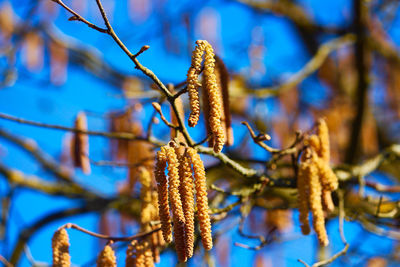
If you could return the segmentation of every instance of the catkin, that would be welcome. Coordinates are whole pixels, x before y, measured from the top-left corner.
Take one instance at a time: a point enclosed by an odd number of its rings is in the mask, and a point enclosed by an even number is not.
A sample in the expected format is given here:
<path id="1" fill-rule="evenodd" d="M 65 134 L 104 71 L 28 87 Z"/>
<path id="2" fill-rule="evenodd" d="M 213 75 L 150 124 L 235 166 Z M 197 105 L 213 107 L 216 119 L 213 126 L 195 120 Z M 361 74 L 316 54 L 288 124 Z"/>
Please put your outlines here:
<path id="1" fill-rule="evenodd" d="M 168 173 L 168 178 L 169 182 L 168 193 L 171 204 L 172 213 L 173 215 L 174 229 L 175 245 L 178 256 L 179 261 L 183 262 L 186 261 L 185 244 L 185 235 L 184 231 L 185 225 L 185 218 L 182 205 L 181 197 L 179 191 L 180 180 L 179 175 L 179 162 L 174 148 L 165 145 L 168 167 L 167 165 Z"/>
<path id="2" fill-rule="evenodd" d="M 309 197 L 310 209 L 313 216 L 313 226 L 318 238 L 320 245 L 327 246 L 329 242 L 327 235 L 325 226 L 325 222 L 321 199 L 322 195 L 322 187 L 319 179 L 317 166 L 315 163 L 315 159 L 317 156 L 313 153 L 311 157 L 311 161 L 309 167 L 308 175 L 309 183 Z"/>
<path id="3" fill-rule="evenodd" d="M 317 158 L 316 157 L 315 162 L 318 168 L 320 180 L 324 191 L 333 191 L 337 189 L 338 187 L 338 181 L 337 177 L 330 167 L 328 163 L 326 162 L 321 158 Z"/>
<path id="4" fill-rule="evenodd" d="M 221 97 L 220 89 L 218 88 L 217 83 L 216 76 L 214 72 L 215 66 L 214 51 L 210 44 L 206 43 L 205 51 L 204 68 L 204 77 L 206 85 L 206 89 L 208 94 L 210 107 L 209 124 L 214 136 L 214 151 L 217 153 L 221 151 L 224 143 L 225 143 L 225 137 L 224 130 L 221 123 L 222 110 Z"/>
<path id="5" fill-rule="evenodd" d="M 143 167 L 139 169 L 139 180 L 141 184 L 140 196 L 141 202 L 141 214 L 140 221 L 142 225 L 146 225 L 152 220 L 153 212 L 154 206 L 153 208 L 152 201 L 152 191 L 151 186 L 152 178 L 150 172 L 145 168 Z M 151 230 L 149 229 L 142 229 L 145 231 Z"/>
<path id="6" fill-rule="evenodd" d="M 203 246 L 206 250 L 210 250 L 213 245 L 212 240 L 211 227 L 211 223 L 209 215 L 209 211 L 207 194 L 206 179 L 204 166 L 202 161 L 200 157 L 197 153 L 193 148 L 188 148 L 187 151 L 193 165 L 194 176 L 195 178 L 196 199 L 197 209 L 197 213 L 199 220 L 200 227 L 201 233 L 201 238 Z"/>
<path id="7" fill-rule="evenodd" d="M 161 223 L 161 227 L 164 241 L 168 243 L 172 242 L 172 230 L 170 217 L 170 213 L 168 201 L 168 188 L 167 179 L 165 174 L 166 160 L 166 150 L 164 146 L 157 154 L 157 160 L 155 168 L 155 176 L 157 184 L 158 198 L 159 210 L 159 214 Z"/>
<path id="8" fill-rule="evenodd" d="M 330 161 L 330 149 L 329 134 L 327 125 L 324 119 L 320 119 L 317 123 L 317 133 L 320 140 L 320 149 L 318 153 L 318 154 L 325 162 L 329 163 Z"/>
<path id="9" fill-rule="evenodd" d="M 144 248 L 144 259 L 145 267 L 153 267 L 154 265 L 154 261 L 152 251 L 150 246 L 148 242 L 144 242 L 143 244 Z"/>
<path id="10" fill-rule="evenodd" d="M 199 119 L 200 111 L 200 105 L 199 98 L 198 89 L 200 85 L 198 80 L 198 76 L 201 70 L 202 57 L 205 49 L 205 45 L 201 40 L 196 42 L 197 45 L 194 50 L 192 54 L 192 61 L 191 66 L 188 71 L 187 78 L 187 87 L 189 95 L 190 107 L 191 111 L 188 122 L 190 127 L 194 127 L 197 123 Z"/>
<path id="11" fill-rule="evenodd" d="M 310 168 L 310 164 L 306 162 L 302 162 L 300 165 L 299 170 L 297 184 L 298 191 L 299 197 L 298 195 L 299 211 L 299 219 L 302 233 L 307 236 L 310 232 L 309 217 L 309 184 Z"/>
<path id="12" fill-rule="evenodd" d="M 185 219 L 186 252 L 187 258 L 191 258 L 193 254 L 194 234 L 194 184 L 192 170 L 190 160 L 185 153 L 181 156 L 180 161 L 179 169 L 180 183 L 180 191 Z"/>
<path id="13" fill-rule="evenodd" d="M 89 146 L 88 135 L 80 132 L 76 132 L 73 138 L 73 142 L 71 147 L 72 151 L 72 155 L 74 162 L 75 167 L 81 168 L 83 173 L 90 174 L 91 170 L 90 166 L 90 162 L 88 157 L 89 153 Z M 86 116 L 84 112 L 79 112 L 76 118 L 75 123 L 75 129 L 83 131 L 87 131 L 87 121 Z"/>
<path id="14" fill-rule="evenodd" d="M 97 266 L 100 267 L 116 267 L 116 257 L 114 252 L 111 246 L 110 245 L 106 245 L 102 251 L 100 253 L 97 259 Z"/>
<path id="15" fill-rule="evenodd" d="M 322 202 L 324 210 L 328 212 L 333 212 L 335 207 L 332 199 L 331 192 L 329 191 L 324 191 L 323 189 L 322 196 Z"/>
<path id="16" fill-rule="evenodd" d="M 67 232 L 63 227 L 55 232 L 52 238 L 52 246 L 53 262 L 53 266 L 56 267 L 69 267 L 71 264 L 70 260 L 69 247 L 70 246 Z"/>
<path id="17" fill-rule="evenodd" d="M 308 143 L 313 150 L 319 154 L 320 152 L 320 146 L 321 148 L 320 142 L 321 144 L 320 139 L 317 135 L 313 134 L 314 135 L 310 135 L 307 140 Z"/>
<path id="18" fill-rule="evenodd" d="M 225 134 L 225 145 L 229 146 L 233 145 L 234 140 L 233 135 L 233 130 L 231 124 L 230 100 L 228 85 L 229 81 L 229 74 L 227 69 L 222 59 L 215 55 L 215 60 L 216 66 L 215 71 L 218 85 L 221 90 L 221 99 L 223 106 L 223 116 L 222 116 L 224 124 Z"/>

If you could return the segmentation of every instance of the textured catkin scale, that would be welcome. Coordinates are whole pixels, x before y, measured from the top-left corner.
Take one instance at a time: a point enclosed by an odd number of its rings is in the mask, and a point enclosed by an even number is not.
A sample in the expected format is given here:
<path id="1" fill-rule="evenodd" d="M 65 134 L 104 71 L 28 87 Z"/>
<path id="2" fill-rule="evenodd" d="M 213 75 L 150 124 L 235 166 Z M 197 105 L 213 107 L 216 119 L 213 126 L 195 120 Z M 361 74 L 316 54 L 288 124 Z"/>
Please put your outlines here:
<path id="1" fill-rule="evenodd" d="M 188 122 L 190 127 L 194 127 L 197 123 L 199 119 L 200 111 L 200 104 L 199 100 L 198 89 L 200 85 L 198 80 L 198 76 L 201 70 L 201 66 L 202 58 L 205 48 L 205 44 L 200 40 L 196 42 L 197 45 L 194 50 L 192 54 L 192 61 L 191 66 L 188 71 L 187 78 L 187 87 L 189 95 L 189 99 L 191 111 Z"/>
<path id="2" fill-rule="evenodd" d="M 164 241 L 168 243 L 172 242 L 172 230 L 171 223 L 169 206 L 168 201 L 168 188 L 167 179 L 165 174 L 166 162 L 166 150 L 164 146 L 160 149 L 162 150 L 157 153 L 157 160 L 155 170 L 155 176 L 157 184 L 158 198 L 159 210 L 159 214 L 161 223 L 161 227 Z"/>
<path id="3" fill-rule="evenodd" d="M 166 146 L 167 164 L 169 185 L 168 190 L 169 197 L 173 216 L 174 228 L 175 245 L 178 256 L 179 261 L 183 262 L 187 259 L 185 251 L 185 235 L 184 231 L 185 225 L 185 218 L 183 210 L 181 198 L 179 190 L 180 181 L 179 174 L 179 162 L 174 148 Z"/>
<path id="4" fill-rule="evenodd" d="M 179 189 L 182 200 L 183 209 L 185 218 L 185 234 L 186 254 L 187 258 L 191 258 L 193 254 L 194 234 L 194 184 L 192 170 L 189 157 L 184 153 L 180 158 L 179 172 L 180 180 L 180 189 Z"/>
<path id="5" fill-rule="evenodd" d="M 324 210 L 328 212 L 333 212 L 335 207 L 332 199 L 331 192 L 329 191 L 323 191 L 322 194 L 322 202 Z"/>
<path id="6" fill-rule="evenodd" d="M 193 167 L 194 174 L 195 180 L 196 198 L 197 210 L 197 214 L 199 221 L 200 228 L 201 234 L 201 238 L 203 246 L 206 250 L 210 250 L 213 246 L 211 230 L 211 223 L 209 213 L 207 193 L 206 179 L 204 166 L 202 161 L 200 157 L 197 153 L 193 148 L 188 148 L 187 152 L 191 160 Z"/>
<path id="7" fill-rule="evenodd" d="M 325 162 L 329 163 L 330 161 L 330 150 L 329 133 L 327 125 L 324 119 L 320 119 L 317 123 L 317 133 L 320 140 L 320 149 L 318 153 L 318 154 Z"/>
<path id="8" fill-rule="evenodd" d="M 69 267 L 71 264 L 69 250 L 69 245 L 70 247 L 67 231 L 63 228 L 58 230 L 54 233 L 54 234 L 52 238 L 52 244 L 53 262 L 53 266 L 56 267 Z"/>
<path id="9" fill-rule="evenodd" d="M 325 224 L 324 214 L 322 204 L 322 187 L 319 180 L 318 173 L 318 168 L 311 158 L 311 162 L 309 166 L 309 201 L 311 212 L 313 216 L 313 223 L 314 229 L 316 233 L 320 244 L 324 246 L 328 246 L 329 242 L 326 231 Z M 312 157 L 313 159 L 317 155 L 313 155 Z"/>
<path id="10" fill-rule="evenodd" d="M 209 124 L 214 136 L 214 151 L 217 153 L 221 151 L 225 142 L 225 137 L 224 130 L 221 123 L 222 106 L 221 101 L 221 94 L 219 89 L 217 83 L 216 77 L 214 72 L 215 66 L 214 52 L 210 44 L 207 43 L 205 51 L 204 68 L 204 77 L 206 85 L 206 89 L 209 97 L 210 112 L 209 119 Z"/>
<path id="11" fill-rule="evenodd" d="M 299 197 L 298 195 L 299 215 L 299 219 L 302 233 L 307 236 L 310 232 L 309 217 L 309 204 L 308 200 L 309 188 L 309 180 L 308 182 L 310 169 L 309 166 L 310 164 L 306 162 L 302 162 L 300 165 L 298 176 L 297 185 L 298 191 Z"/>
<path id="12" fill-rule="evenodd" d="M 145 262 L 146 264 L 145 247 L 144 248 L 143 244 L 138 243 L 136 246 L 135 259 L 136 257 L 136 267 L 146 267 Z"/>
<path id="13" fill-rule="evenodd" d="M 313 134 L 314 135 L 310 135 L 307 139 L 307 142 L 312 149 L 319 155 L 320 153 L 321 144 L 320 139 L 318 136 Z"/>
<path id="14" fill-rule="evenodd" d="M 102 251 L 100 253 L 97 259 L 97 267 L 115 267 L 117 266 L 116 261 L 116 257 L 114 252 L 111 246 L 110 245 L 106 245 Z"/>
<path id="15" fill-rule="evenodd" d="M 154 265 L 154 260 L 151 248 L 148 242 L 144 242 L 144 255 L 145 267 L 153 267 Z"/>
<path id="16" fill-rule="evenodd" d="M 324 192 L 325 191 L 333 191 L 337 189 L 338 187 L 338 181 L 337 177 L 330 167 L 328 163 L 321 158 L 315 158 L 315 163 L 318 169 L 319 173 L 320 181 L 323 187 Z"/>
<path id="17" fill-rule="evenodd" d="M 128 246 L 126 252 L 125 266 L 136 266 L 136 252 L 137 240 L 133 240 Z"/>

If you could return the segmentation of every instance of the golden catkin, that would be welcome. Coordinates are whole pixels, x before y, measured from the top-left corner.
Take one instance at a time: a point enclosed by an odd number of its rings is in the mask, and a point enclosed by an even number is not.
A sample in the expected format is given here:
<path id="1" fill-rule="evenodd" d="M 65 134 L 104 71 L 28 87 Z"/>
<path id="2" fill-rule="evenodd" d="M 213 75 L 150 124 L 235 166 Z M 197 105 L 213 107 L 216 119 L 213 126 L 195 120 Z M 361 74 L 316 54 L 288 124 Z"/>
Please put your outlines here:
<path id="1" fill-rule="evenodd" d="M 180 191 L 185 219 L 186 253 L 187 258 L 191 258 L 193 254 L 194 234 L 194 184 L 192 170 L 190 160 L 185 153 L 180 159 L 179 171 L 180 181 Z"/>
<path id="2" fill-rule="evenodd" d="M 72 155 L 75 167 L 78 167 L 82 169 L 83 173 L 90 174 L 91 171 L 89 157 L 88 159 L 89 153 L 89 146 L 88 135 L 83 133 L 76 132 L 73 138 L 73 142 L 71 147 L 72 151 L 71 155 Z M 86 116 L 84 112 L 79 112 L 76 118 L 75 123 L 75 128 L 83 131 L 87 131 L 87 121 Z"/>
<path id="3" fill-rule="evenodd" d="M 321 145 L 320 144 L 320 140 L 318 136 L 313 134 L 308 137 L 307 142 L 312 149 L 317 153 L 319 154 L 320 149 Z"/>
<path id="4" fill-rule="evenodd" d="M 168 188 L 167 179 L 165 174 L 166 162 L 166 150 L 164 146 L 157 154 L 157 160 L 155 168 L 155 176 L 157 184 L 159 213 L 160 218 L 163 237 L 165 242 L 169 243 L 172 242 L 172 230 L 170 217 L 170 213 L 168 201 Z"/>
<path id="5" fill-rule="evenodd" d="M 153 267 L 154 265 L 154 261 L 152 251 L 150 246 L 148 242 L 144 242 L 143 244 L 144 248 L 144 259 L 145 267 Z"/>
<path id="6" fill-rule="evenodd" d="M 214 151 L 217 153 L 221 151 L 225 142 L 225 137 L 224 130 L 221 123 L 222 110 L 221 97 L 221 93 L 218 87 L 215 72 L 214 74 L 215 64 L 214 53 L 213 49 L 209 43 L 205 41 L 202 41 L 206 44 L 205 47 L 204 72 L 204 77 L 207 91 L 209 99 L 210 109 L 209 121 L 210 127 L 213 133 L 214 143 Z"/>
<path id="7" fill-rule="evenodd" d="M 329 133 L 327 125 L 324 119 L 320 119 L 317 123 L 317 133 L 320 140 L 320 151 L 319 149 L 318 154 L 325 162 L 329 163 L 330 161 L 330 150 Z"/>
<path id="8" fill-rule="evenodd" d="M 199 220 L 201 234 L 201 238 L 203 246 L 206 250 L 210 250 L 213 246 L 211 229 L 211 223 L 209 213 L 206 180 L 205 171 L 203 163 L 200 157 L 197 153 L 193 148 L 187 148 L 187 152 L 190 158 L 193 165 L 193 170 L 195 179 L 196 199 L 197 209 L 197 213 Z"/>
<path id="9" fill-rule="evenodd" d="M 191 111 L 188 122 L 190 127 L 194 127 L 197 123 L 199 119 L 200 111 L 200 105 L 199 98 L 198 89 L 200 85 L 198 80 L 198 76 L 201 70 L 201 66 L 202 58 L 205 48 L 204 42 L 198 41 L 196 43 L 197 45 L 194 50 L 192 54 L 192 59 L 191 66 L 188 71 L 187 76 L 187 87 L 189 95 L 190 107 Z"/>
<path id="10" fill-rule="evenodd" d="M 138 243 L 136 246 L 135 258 L 136 258 L 135 266 L 138 267 L 146 267 L 145 262 L 146 264 L 145 253 L 145 249 L 143 245 L 143 244 Z"/>
<path id="11" fill-rule="evenodd" d="M 106 245 L 102 251 L 100 253 L 97 259 L 97 266 L 100 267 L 116 267 L 116 257 L 114 252 L 111 246 L 110 245 Z"/>
<path id="12" fill-rule="evenodd" d="M 167 165 L 168 173 L 168 178 L 169 182 L 168 193 L 171 205 L 172 213 L 173 215 L 174 229 L 175 245 L 178 256 L 179 261 L 183 262 L 186 261 L 185 244 L 185 235 L 184 231 L 185 225 L 185 218 L 180 194 L 179 189 L 180 182 L 179 173 L 179 162 L 174 148 L 165 145 L 168 167 Z"/>
<path id="13" fill-rule="evenodd" d="M 53 266 L 56 267 L 69 267 L 71 264 L 69 250 L 69 246 L 70 246 L 67 232 L 63 227 L 55 232 L 52 238 L 52 246 L 53 262 Z"/>
<path id="14" fill-rule="evenodd" d="M 323 189 L 322 196 L 322 202 L 324 210 L 328 212 L 333 212 L 335 207 L 332 199 L 331 192 L 329 191 L 324 191 Z"/>
<path id="15" fill-rule="evenodd" d="M 309 198 L 308 200 L 309 192 L 309 182 L 310 164 L 306 162 L 302 162 L 300 165 L 298 175 L 297 184 L 298 192 L 299 218 L 301 230 L 304 235 L 308 235 L 310 233 L 309 214 Z"/>
<path id="16" fill-rule="evenodd" d="M 141 202 L 141 216 L 140 221 L 143 227 L 143 225 L 149 226 L 148 225 L 148 221 L 149 223 L 152 219 L 153 213 L 154 206 L 153 208 L 152 201 L 152 190 L 151 188 L 152 178 L 150 173 L 146 168 L 142 167 L 139 170 L 139 180 L 141 184 L 140 196 Z M 145 231 L 151 230 L 149 229 L 141 229 Z"/>
<path id="17" fill-rule="evenodd" d="M 319 173 L 320 180 L 324 191 L 333 191 L 337 189 L 338 187 L 338 181 L 337 177 L 330 167 L 328 163 L 321 158 L 316 158 L 315 160 L 315 164 L 317 165 Z"/>
<path id="18" fill-rule="evenodd" d="M 128 267 L 135 267 L 136 265 L 136 252 L 137 240 L 133 240 L 128 246 L 127 251 L 126 249 L 126 253 L 125 266 Z"/>
<path id="19" fill-rule="evenodd" d="M 221 95 L 223 107 L 223 121 L 225 132 L 225 140 L 226 138 L 225 144 L 230 147 L 234 141 L 233 134 L 233 130 L 231 124 L 230 100 L 228 85 L 229 81 L 229 74 L 227 69 L 222 59 L 215 54 L 215 61 L 216 65 L 215 72 L 218 84 L 221 91 Z"/>
<path id="20" fill-rule="evenodd" d="M 322 195 L 322 188 L 321 184 L 319 180 L 318 172 L 318 168 L 314 160 L 317 156 L 313 153 L 310 163 L 308 167 L 309 171 L 308 170 L 309 182 L 309 199 L 310 209 L 313 216 L 313 226 L 318 238 L 320 245 L 327 246 L 329 242 L 327 235 L 325 226 L 325 222 L 321 199 Z"/>

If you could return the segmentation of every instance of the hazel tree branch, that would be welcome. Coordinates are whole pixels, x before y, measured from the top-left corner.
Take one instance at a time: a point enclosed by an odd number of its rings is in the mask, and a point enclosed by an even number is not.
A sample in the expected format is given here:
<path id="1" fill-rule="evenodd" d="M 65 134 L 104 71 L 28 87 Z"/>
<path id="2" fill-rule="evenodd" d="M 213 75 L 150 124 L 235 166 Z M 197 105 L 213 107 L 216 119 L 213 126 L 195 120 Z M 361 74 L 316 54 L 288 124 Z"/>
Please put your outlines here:
<path id="1" fill-rule="evenodd" d="M 107 235 L 96 233 L 88 230 L 75 224 L 71 223 L 67 223 L 59 228 L 60 229 L 64 228 L 69 229 L 74 229 L 82 232 L 95 237 L 97 238 L 104 239 L 115 242 L 120 241 L 130 241 L 135 240 L 142 239 L 147 236 L 152 234 L 153 233 L 158 231 L 162 229 L 159 227 L 150 231 L 146 232 L 142 232 L 131 236 L 121 237 L 115 237 Z"/>

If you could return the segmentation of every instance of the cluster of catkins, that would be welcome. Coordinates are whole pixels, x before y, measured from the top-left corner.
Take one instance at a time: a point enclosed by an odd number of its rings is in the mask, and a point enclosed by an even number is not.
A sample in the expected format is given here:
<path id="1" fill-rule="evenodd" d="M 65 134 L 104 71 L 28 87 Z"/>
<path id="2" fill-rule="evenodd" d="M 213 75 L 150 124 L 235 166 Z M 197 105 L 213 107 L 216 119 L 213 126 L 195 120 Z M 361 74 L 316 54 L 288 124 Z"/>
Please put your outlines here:
<path id="1" fill-rule="evenodd" d="M 200 115 L 200 103 L 198 89 L 201 85 L 198 78 L 202 70 L 203 53 L 204 55 L 203 88 L 204 104 L 206 116 L 208 117 L 207 128 L 213 136 L 212 143 L 214 151 L 217 153 L 221 151 L 225 143 L 229 145 L 233 143 L 232 130 L 230 124 L 229 103 L 229 99 L 227 87 L 227 82 L 222 83 L 222 79 L 228 75 L 223 75 L 224 66 L 221 60 L 217 60 L 217 67 L 216 64 L 216 57 L 212 47 L 206 40 L 198 40 L 192 55 L 192 62 L 187 74 L 187 87 L 189 96 L 191 112 L 188 121 L 190 127 L 196 126 Z"/>
<path id="2" fill-rule="evenodd" d="M 211 224 L 208 203 L 205 171 L 203 163 L 195 149 L 188 147 L 179 147 L 171 141 L 169 145 L 163 146 L 157 154 L 157 160 L 155 174 L 157 183 L 159 207 L 159 213 L 162 232 L 164 239 L 168 243 L 172 241 L 172 231 L 170 209 L 172 210 L 172 217 L 174 232 L 175 245 L 179 261 L 183 262 L 192 257 L 194 244 L 194 199 L 196 194 L 197 213 L 203 247 L 208 251 L 213 247 L 211 231 Z M 165 167 L 168 171 L 168 177 L 165 173 Z"/>
<path id="3" fill-rule="evenodd" d="M 151 244 L 145 240 L 139 242 L 138 240 L 133 240 L 128 246 L 126 253 L 126 257 L 125 264 L 126 267 L 154 267 L 154 261 Z M 59 228 L 54 234 L 52 239 L 53 259 L 53 267 L 70 267 L 71 263 L 69 251 L 69 238 L 67 232 L 65 228 Z M 96 265 L 98 267 L 117 267 L 117 260 L 112 245 L 111 240 L 103 249 L 99 254 L 97 258 Z"/>
<path id="4" fill-rule="evenodd" d="M 328 237 L 326 232 L 324 212 L 328 213 L 334 210 L 334 206 L 331 195 L 331 192 L 337 189 L 338 185 L 338 179 L 332 170 L 329 165 L 330 157 L 330 149 L 328 128 L 324 120 L 320 119 L 317 123 L 317 134 L 310 135 L 306 141 L 308 145 L 302 155 L 298 175 L 297 185 L 299 196 L 299 217 L 302 233 L 306 235 L 310 233 L 309 218 L 309 211 L 311 210 L 313 221 L 313 227 L 317 235 L 319 243 L 326 247 L 329 243 Z"/>

